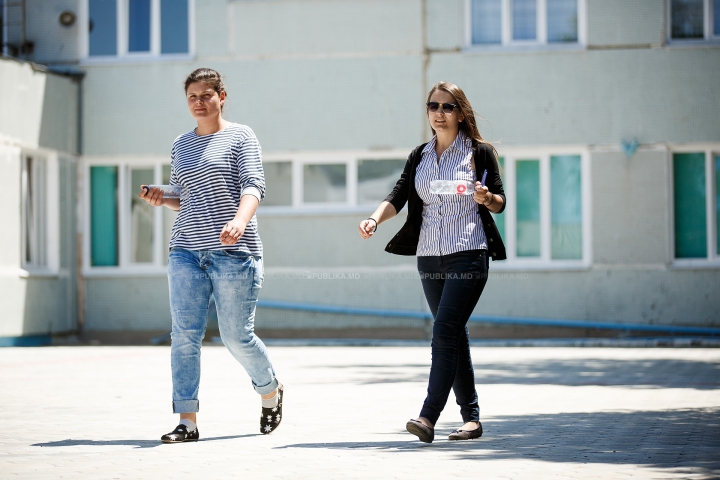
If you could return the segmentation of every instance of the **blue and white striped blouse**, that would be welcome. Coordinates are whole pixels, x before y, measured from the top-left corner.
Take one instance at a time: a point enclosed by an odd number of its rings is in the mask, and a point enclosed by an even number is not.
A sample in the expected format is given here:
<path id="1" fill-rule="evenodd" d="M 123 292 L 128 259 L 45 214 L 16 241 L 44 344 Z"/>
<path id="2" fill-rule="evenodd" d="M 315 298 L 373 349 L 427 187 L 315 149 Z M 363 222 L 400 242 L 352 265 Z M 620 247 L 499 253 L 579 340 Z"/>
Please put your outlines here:
<path id="1" fill-rule="evenodd" d="M 265 184 L 261 158 L 261 148 L 253 131 L 247 126 L 231 123 L 228 127 L 213 134 L 198 136 L 194 130 L 179 136 L 174 142 L 171 153 L 171 185 L 181 185 L 183 189 L 179 214 L 173 226 L 169 246 L 195 250 L 213 249 L 239 250 L 262 257 L 262 244 L 258 233 L 256 216 L 252 217 L 239 241 L 233 245 L 222 245 L 218 239 L 225 224 L 233 219 L 237 211 L 241 197 L 246 194 L 256 196 L 260 201 L 264 196 Z"/>
<path id="2" fill-rule="evenodd" d="M 473 154 L 472 142 L 461 130 L 454 142 L 442 153 L 439 163 L 435 152 L 436 136 L 431 140 L 422 151 L 422 158 L 417 168 L 415 183 L 416 190 L 423 201 L 422 223 L 416 256 L 442 256 L 462 251 L 481 249 L 487 249 L 487 241 L 477 204 L 471 195 L 439 195 L 430 193 L 430 181 L 435 180 L 465 180 L 474 182 L 476 177 L 471 163 Z"/>

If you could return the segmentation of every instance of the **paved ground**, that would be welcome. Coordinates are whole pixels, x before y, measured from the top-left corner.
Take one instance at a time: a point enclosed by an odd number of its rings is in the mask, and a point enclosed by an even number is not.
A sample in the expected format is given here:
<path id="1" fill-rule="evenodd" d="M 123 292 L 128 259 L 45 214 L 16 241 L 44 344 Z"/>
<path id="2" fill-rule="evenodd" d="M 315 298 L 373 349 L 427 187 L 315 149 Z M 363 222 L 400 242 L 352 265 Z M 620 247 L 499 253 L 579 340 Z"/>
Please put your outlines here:
<path id="1" fill-rule="evenodd" d="M 450 442 L 445 435 L 460 422 L 458 407 L 451 401 L 439 423 L 435 444 L 422 444 L 404 431 L 405 420 L 417 415 L 424 394 L 429 362 L 429 347 L 303 347 L 271 346 L 270 351 L 287 392 L 282 426 L 270 436 L 258 433 L 259 402 L 245 375 L 222 346 L 204 346 L 199 443 L 163 446 L 157 439 L 177 424 L 170 411 L 169 347 L 69 347 L 0 349 L 0 478 L 145 479 L 164 478 L 219 479 L 229 478 L 286 479 L 309 478 L 437 479 L 452 478 L 720 478 L 720 349 L 518 348 L 474 347 L 485 436 L 476 441 Z"/>

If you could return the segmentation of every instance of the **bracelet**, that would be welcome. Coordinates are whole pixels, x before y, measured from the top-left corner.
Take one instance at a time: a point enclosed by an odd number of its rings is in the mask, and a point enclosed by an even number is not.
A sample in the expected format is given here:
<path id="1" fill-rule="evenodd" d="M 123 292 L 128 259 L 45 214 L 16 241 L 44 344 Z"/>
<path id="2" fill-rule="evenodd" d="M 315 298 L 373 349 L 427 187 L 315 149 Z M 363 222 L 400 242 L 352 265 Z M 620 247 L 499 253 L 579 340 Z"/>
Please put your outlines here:
<path id="1" fill-rule="evenodd" d="M 482 204 L 487 207 L 491 206 L 494 202 L 494 194 L 491 193 L 491 200 L 488 204 L 484 203 Z"/>
<path id="2" fill-rule="evenodd" d="M 373 233 L 377 231 L 378 221 L 371 217 L 369 217 L 365 220 L 371 220 L 375 222 L 375 227 L 373 231 Z"/>

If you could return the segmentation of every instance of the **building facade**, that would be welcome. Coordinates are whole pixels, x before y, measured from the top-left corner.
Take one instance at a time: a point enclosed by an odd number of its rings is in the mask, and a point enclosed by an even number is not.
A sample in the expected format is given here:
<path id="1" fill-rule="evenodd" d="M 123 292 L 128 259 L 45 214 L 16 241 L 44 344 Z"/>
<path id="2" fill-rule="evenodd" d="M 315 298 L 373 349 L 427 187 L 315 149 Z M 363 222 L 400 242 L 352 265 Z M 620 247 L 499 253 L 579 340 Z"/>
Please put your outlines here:
<path id="1" fill-rule="evenodd" d="M 355 228 L 389 192 L 413 147 L 431 139 L 423 107 L 430 87 L 442 79 L 461 86 L 481 117 L 480 132 L 498 148 L 508 200 L 506 211 L 497 218 L 508 252 L 508 261 L 491 263 L 491 278 L 474 314 L 490 318 L 526 318 L 655 325 L 720 326 L 720 120 L 720 6 L 717 0 L 113 0 L 25 0 L 23 12 L 7 4 L 4 9 L 4 51 L 62 73 L 83 74 L 82 82 L 48 73 L 57 82 L 78 85 L 76 97 L 64 96 L 37 121 L 58 123 L 81 143 L 58 146 L 55 151 L 69 154 L 67 168 L 76 168 L 76 216 L 52 227 L 51 238 L 71 238 L 62 228 L 77 229 L 78 270 L 67 271 L 79 310 L 67 307 L 65 325 L 81 324 L 86 331 L 168 330 L 170 322 L 166 276 L 167 240 L 174 216 L 169 210 L 151 209 L 135 198 L 141 183 L 168 183 L 170 147 L 175 137 L 195 127 L 183 100 L 182 80 L 195 68 L 208 65 L 224 74 L 228 89 L 225 118 L 253 127 L 263 147 L 268 194 L 257 214 L 264 243 L 266 274 L 258 317 L 258 329 L 386 329 L 418 326 L 416 318 L 391 315 L 398 311 L 427 313 L 413 258 L 388 255 L 383 246 L 401 226 L 403 215 L 381 226 L 373 240 L 361 241 Z M 17 234 L 4 250 L 7 259 L 9 283 L 20 285 L 47 281 L 23 266 Z M 42 143 L 30 141 L 12 146 L 18 154 L 6 160 L 12 180 L 19 185 L 24 154 Z M 3 136 L 26 111 L 23 104 L 2 106 Z M 63 116 L 64 103 L 75 101 L 78 114 Z M 9 214 L 8 223 L 21 228 L 25 220 Z M 19 302 L 15 314 L 27 316 L 30 307 Z"/>

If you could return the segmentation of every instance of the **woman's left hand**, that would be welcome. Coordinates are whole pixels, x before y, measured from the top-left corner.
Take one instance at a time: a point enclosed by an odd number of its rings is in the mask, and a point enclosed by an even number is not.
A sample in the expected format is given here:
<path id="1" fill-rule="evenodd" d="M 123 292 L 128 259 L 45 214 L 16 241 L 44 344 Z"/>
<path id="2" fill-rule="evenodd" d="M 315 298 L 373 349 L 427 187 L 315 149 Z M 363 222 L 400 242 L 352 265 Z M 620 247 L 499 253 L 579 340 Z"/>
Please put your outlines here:
<path id="1" fill-rule="evenodd" d="M 233 219 L 224 226 L 221 232 L 219 239 L 222 244 L 227 245 L 232 245 L 236 243 L 242 236 L 246 227 L 245 223 L 237 219 Z"/>
<path id="2" fill-rule="evenodd" d="M 486 186 L 482 186 L 478 180 L 475 185 L 475 191 L 473 197 L 476 203 L 486 205 L 491 201 L 492 194 Z"/>

